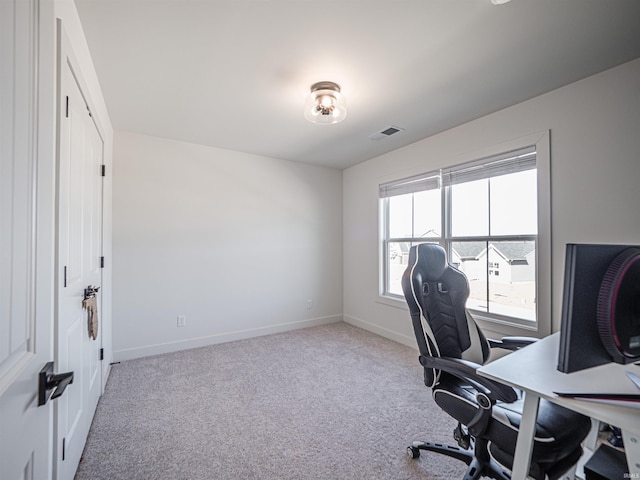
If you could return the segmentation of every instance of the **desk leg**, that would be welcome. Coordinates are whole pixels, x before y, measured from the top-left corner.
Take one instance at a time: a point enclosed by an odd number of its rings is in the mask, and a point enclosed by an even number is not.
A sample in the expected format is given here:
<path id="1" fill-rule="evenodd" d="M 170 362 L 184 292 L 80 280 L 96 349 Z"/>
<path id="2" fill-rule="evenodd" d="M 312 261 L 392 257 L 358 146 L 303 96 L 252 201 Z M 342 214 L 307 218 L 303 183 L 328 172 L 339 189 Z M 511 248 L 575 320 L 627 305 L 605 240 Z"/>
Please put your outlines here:
<path id="1" fill-rule="evenodd" d="M 623 441 L 629 470 L 630 474 L 630 478 L 640 478 L 640 435 L 635 434 L 622 430 Z"/>
<path id="2" fill-rule="evenodd" d="M 528 475 L 536 427 L 539 402 L 540 398 L 532 392 L 524 392 L 524 400 L 523 413 L 517 440 L 514 459 L 514 466 L 512 476 L 512 480 L 525 480 Z"/>

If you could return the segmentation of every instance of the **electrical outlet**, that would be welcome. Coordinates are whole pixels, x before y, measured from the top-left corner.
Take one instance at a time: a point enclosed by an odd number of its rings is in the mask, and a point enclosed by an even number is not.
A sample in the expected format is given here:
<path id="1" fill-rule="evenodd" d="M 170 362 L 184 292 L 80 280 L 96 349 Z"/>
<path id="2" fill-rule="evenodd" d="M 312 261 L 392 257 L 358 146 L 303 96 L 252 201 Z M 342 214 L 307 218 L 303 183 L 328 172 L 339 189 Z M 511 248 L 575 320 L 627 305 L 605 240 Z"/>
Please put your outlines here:
<path id="1" fill-rule="evenodd" d="M 186 325 L 186 316 L 184 315 L 178 315 L 177 318 L 177 326 L 180 327 L 185 327 Z"/>
<path id="2" fill-rule="evenodd" d="M 307 299 L 307 309 L 312 309 L 313 307 L 313 303 L 312 299 Z"/>

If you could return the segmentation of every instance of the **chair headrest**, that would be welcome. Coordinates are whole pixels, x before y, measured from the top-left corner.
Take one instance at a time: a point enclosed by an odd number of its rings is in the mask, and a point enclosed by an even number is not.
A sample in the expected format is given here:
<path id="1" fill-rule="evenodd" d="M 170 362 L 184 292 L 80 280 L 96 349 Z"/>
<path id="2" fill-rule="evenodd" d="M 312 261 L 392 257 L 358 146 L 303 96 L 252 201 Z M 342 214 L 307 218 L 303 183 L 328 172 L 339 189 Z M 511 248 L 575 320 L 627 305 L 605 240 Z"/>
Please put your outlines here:
<path id="1" fill-rule="evenodd" d="M 420 269 L 424 280 L 431 281 L 436 281 L 441 277 L 448 265 L 445 251 L 440 245 L 424 243 L 417 246 L 417 251 L 416 268 Z"/>

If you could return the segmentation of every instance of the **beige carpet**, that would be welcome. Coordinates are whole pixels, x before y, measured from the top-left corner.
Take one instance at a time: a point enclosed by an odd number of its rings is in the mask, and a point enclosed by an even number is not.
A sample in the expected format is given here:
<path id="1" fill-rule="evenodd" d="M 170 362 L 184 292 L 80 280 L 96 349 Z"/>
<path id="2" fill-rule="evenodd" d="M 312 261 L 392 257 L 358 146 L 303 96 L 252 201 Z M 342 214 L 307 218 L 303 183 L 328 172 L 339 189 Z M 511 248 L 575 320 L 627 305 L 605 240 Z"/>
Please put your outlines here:
<path id="1" fill-rule="evenodd" d="M 452 444 L 451 433 L 456 424 L 436 406 L 422 380 L 417 351 L 343 323 L 339 323 L 130 361 L 114 365 L 104 394 L 100 401 L 75 480 L 102 480 L 327 479 L 390 479 L 461 479 L 466 467 L 460 462 L 426 452 L 416 461 L 407 457 L 406 448 L 413 440 L 428 440 Z"/>

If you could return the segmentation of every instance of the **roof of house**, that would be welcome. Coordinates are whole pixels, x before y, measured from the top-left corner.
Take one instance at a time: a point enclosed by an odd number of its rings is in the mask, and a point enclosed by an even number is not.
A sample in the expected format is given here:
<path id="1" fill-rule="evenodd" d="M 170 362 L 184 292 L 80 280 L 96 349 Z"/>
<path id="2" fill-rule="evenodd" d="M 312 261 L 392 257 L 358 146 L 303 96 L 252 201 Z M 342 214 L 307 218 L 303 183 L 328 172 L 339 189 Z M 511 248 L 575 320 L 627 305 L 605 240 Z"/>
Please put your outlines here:
<path id="1" fill-rule="evenodd" d="M 455 242 L 452 248 L 455 253 L 462 259 L 475 259 L 479 258 L 486 249 L 486 242 Z"/>
<path id="2" fill-rule="evenodd" d="M 497 242 L 491 243 L 488 245 L 509 261 L 520 259 L 524 259 L 528 254 L 535 250 L 535 242 L 531 241 L 516 241 L 512 242 Z M 455 242 L 454 251 L 461 259 L 477 259 L 485 253 L 486 249 L 486 242 L 472 242 Z"/>
<path id="3" fill-rule="evenodd" d="M 497 244 L 494 244 L 494 248 L 500 252 L 506 259 L 511 260 L 521 259 L 525 258 L 528 254 L 535 250 L 535 242 L 531 241 L 523 241 L 519 242 L 501 242 Z"/>

